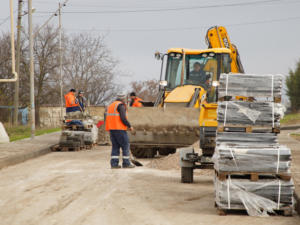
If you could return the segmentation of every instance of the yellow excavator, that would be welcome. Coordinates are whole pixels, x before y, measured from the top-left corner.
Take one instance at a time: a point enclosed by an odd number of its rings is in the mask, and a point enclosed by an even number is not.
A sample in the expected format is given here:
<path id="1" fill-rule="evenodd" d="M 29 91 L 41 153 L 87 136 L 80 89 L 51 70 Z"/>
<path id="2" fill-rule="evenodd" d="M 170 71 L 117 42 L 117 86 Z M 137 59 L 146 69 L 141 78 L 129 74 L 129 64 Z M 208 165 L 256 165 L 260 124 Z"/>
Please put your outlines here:
<path id="1" fill-rule="evenodd" d="M 133 133 L 129 134 L 131 150 L 132 154 L 137 158 L 141 158 L 145 157 L 150 158 L 155 156 L 157 152 L 161 155 L 165 155 L 176 152 L 176 148 L 190 146 L 200 139 L 200 147 L 202 151 L 201 161 L 202 165 L 212 165 L 210 160 L 214 152 L 217 121 L 218 82 L 221 73 L 244 73 L 237 49 L 230 41 L 226 29 L 221 26 L 216 26 L 211 28 L 207 31 L 206 40 L 208 45 L 208 49 L 202 50 L 179 48 L 170 48 L 165 55 L 156 51 L 155 55 L 157 59 L 161 60 L 160 89 L 159 93 L 153 107 L 130 108 L 128 114 L 129 120 L 136 131 Z M 192 165 L 186 161 L 189 166 Z"/>

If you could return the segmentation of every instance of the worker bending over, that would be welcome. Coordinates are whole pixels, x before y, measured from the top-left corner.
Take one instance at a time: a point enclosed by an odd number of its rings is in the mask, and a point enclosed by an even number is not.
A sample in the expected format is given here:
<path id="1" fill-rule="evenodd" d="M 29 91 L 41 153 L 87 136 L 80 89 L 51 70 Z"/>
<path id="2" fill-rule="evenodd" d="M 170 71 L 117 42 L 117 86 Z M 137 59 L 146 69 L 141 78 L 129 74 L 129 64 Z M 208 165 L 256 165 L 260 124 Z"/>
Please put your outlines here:
<path id="1" fill-rule="evenodd" d="M 75 96 L 76 91 L 75 89 L 71 89 L 64 97 L 65 97 L 65 101 L 66 111 L 67 115 L 69 113 L 80 111 L 81 111 L 79 105 L 77 98 Z"/>
<path id="2" fill-rule="evenodd" d="M 130 163 L 129 140 L 127 133 L 127 129 L 133 132 L 133 129 L 127 119 L 127 110 L 125 102 L 126 95 L 118 95 L 116 100 L 108 106 L 106 113 L 105 126 L 106 130 L 110 132 L 110 137 L 112 144 L 111 161 L 110 161 L 112 169 L 122 168 L 121 167 L 119 163 L 120 148 L 122 148 L 122 153 L 123 157 L 122 162 L 122 167 L 125 168 L 134 168 L 135 166 Z"/>
<path id="3" fill-rule="evenodd" d="M 135 92 L 131 92 L 130 95 L 131 100 L 130 105 L 132 107 L 143 107 L 142 101 L 143 101 L 141 98 L 137 97 Z"/>

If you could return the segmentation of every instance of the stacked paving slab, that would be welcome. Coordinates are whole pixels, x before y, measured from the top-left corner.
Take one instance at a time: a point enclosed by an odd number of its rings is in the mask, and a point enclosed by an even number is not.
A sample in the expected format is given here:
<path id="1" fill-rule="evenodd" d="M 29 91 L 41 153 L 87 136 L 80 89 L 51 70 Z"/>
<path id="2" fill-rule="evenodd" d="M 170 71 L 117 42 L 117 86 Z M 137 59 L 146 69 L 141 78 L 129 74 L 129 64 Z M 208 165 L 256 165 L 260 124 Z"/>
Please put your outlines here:
<path id="1" fill-rule="evenodd" d="M 285 215 L 291 215 L 293 211 L 293 196 L 294 186 L 291 176 L 290 168 L 291 166 L 291 150 L 285 146 L 279 145 L 277 135 L 280 131 L 280 119 L 284 113 L 284 108 L 281 104 L 282 76 L 278 75 L 223 74 L 220 76 L 218 111 L 217 110 L 218 127 L 216 139 L 216 147 L 213 159 L 215 171 L 215 177 L 214 181 L 215 189 L 215 200 L 216 206 L 220 214 L 225 214 L 229 211 L 238 210 L 247 210 L 248 214 L 254 216 L 266 215 L 269 213 L 281 212 Z"/>
<path id="2" fill-rule="evenodd" d="M 97 141 L 98 137 L 98 129 L 95 124 L 93 120 L 88 116 L 78 115 L 72 115 L 72 117 L 65 117 L 66 120 L 69 120 L 73 122 L 75 121 L 77 123 L 70 124 L 66 123 L 63 125 L 58 148 L 54 150 L 65 151 L 77 151 L 85 149 L 91 149 L 93 146 Z"/>

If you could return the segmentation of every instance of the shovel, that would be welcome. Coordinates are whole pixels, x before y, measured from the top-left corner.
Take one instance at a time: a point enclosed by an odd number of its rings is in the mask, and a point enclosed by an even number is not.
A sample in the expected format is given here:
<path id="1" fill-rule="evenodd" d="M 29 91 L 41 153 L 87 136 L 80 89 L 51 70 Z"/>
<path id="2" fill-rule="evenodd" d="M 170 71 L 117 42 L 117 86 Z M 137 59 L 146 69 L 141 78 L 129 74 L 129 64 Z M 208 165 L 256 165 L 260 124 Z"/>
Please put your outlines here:
<path id="1" fill-rule="evenodd" d="M 130 156 L 130 161 L 136 166 L 143 166 L 143 164 L 136 160 L 136 159 L 132 154 L 130 149 L 129 148 Z M 131 131 L 131 132 L 134 136 L 136 132 L 135 131 Z"/>
<path id="2" fill-rule="evenodd" d="M 131 150 L 130 152 L 130 161 L 136 166 L 143 166 L 143 164 L 136 160 L 134 156 L 132 156 Z"/>

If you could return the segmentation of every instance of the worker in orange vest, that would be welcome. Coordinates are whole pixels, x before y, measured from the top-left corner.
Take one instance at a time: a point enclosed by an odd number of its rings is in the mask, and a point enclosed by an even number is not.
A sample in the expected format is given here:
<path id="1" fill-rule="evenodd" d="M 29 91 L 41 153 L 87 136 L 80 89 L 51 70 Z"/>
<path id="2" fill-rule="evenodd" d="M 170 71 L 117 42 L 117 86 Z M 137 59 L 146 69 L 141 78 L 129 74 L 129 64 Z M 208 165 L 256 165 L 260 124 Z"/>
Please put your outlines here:
<path id="1" fill-rule="evenodd" d="M 130 95 L 131 100 L 130 105 L 132 107 L 143 107 L 142 101 L 143 101 L 141 98 L 137 97 L 135 92 L 131 92 Z"/>
<path id="2" fill-rule="evenodd" d="M 122 168 L 133 168 L 136 167 L 130 163 L 130 158 L 129 139 L 127 133 L 127 129 L 133 132 L 133 128 L 127 119 L 127 108 L 125 103 L 126 95 L 122 95 L 118 95 L 116 100 L 108 106 L 105 116 L 105 127 L 107 131 L 109 131 L 112 144 L 111 161 L 110 161 L 112 170 L 113 169 L 121 168 L 119 164 L 120 147 L 122 149 Z"/>
<path id="3" fill-rule="evenodd" d="M 66 114 L 67 113 L 79 111 L 81 111 L 79 105 L 78 101 L 75 95 L 76 91 L 75 89 L 72 89 L 64 96 L 65 98 Z"/>

